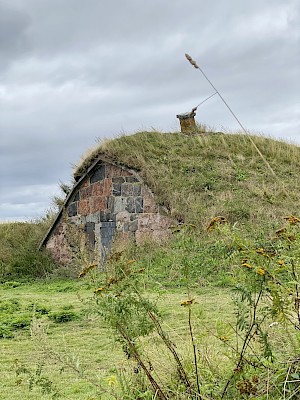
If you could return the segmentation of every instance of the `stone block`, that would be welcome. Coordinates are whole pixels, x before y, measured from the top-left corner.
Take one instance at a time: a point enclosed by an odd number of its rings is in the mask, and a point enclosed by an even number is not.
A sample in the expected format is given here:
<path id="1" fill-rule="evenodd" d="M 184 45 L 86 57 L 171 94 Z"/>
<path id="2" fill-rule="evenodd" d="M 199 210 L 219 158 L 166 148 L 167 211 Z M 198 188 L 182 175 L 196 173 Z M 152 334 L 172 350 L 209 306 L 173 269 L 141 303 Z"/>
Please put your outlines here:
<path id="1" fill-rule="evenodd" d="M 126 210 L 127 204 L 127 198 L 125 197 L 121 197 L 115 197 L 113 198 L 114 200 L 113 206 L 111 210 L 113 212 L 117 214 L 118 213 Z"/>
<path id="2" fill-rule="evenodd" d="M 80 199 L 84 200 L 85 199 L 89 199 L 87 198 L 91 197 L 92 193 L 92 187 L 90 186 L 86 186 L 88 187 L 81 188 L 80 191 Z"/>
<path id="3" fill-rule="evenodd" d="M 165 230 L 166 230 L 170 227 L 171 223 L 170 219 L 167 217 L 163 216 L 159 214 L 140 214 L 138 218 L 138 230 L 143 231 Z"/>
<path id="4" fill-rule="evenodd" d="M 149 189 L 145 187 L 142 187 L 143 206 L 143 209 L 144 213 L 157 213 L 158 211 L 158 206 L 156 203 L 153 195 Z"/>
<path id="5" fill-rule="evenodd" d="M 130 215 L 128 211 L 123 211 L 116 214 L 116 221 L 119 222 L 129 222 L 130 220 Z"/>
<path id="6" fill-rule="evenodd" d="M 79 189 L 74 195 L 72 199 L 72 202 L 79 201 L 80 200 L 80 196 L 79 192 L 80 194 Z"/>
<path id="7" fill-rule="evenodd" d="M 133 185 L 133 196 L 141 196 L 141 184 L 139 183 L 137 183 Z"/>
<path id="8" fill-rule="evenodd" d="M 110 210 L 103 210 L 105 211 L 100 211 L 100 222 L 115 222 L 116 220 L 116 215 L 110 212 Z"/>
<path id="9" fill-rule="evenodd" d="M 112 177 L 112 181 L 113 183 L 117 183 L 121 184 L 125 182 L 125 177 L 114 177 L 113 179 Z"/>
<path id="10" fill-rule="evenodd" d="M 73 217 L 73 216 L 77 215 L 77 202 L 74 202 L 69 205 L 67 209 L 67 213 L 69 217 Z"/>
<path id="11" fill-rule="evenodd" d="M 137 177 L 133 176 L 128 176 L 124 179 L 126 179 L 126 182 L 131 183 L 139 182 L 139 179 Z"/>
<path id="12" fill-rule="evenodd" d="M 127 204 L 125 209 L 130 213 L 135 213 L 135 205 L 134 198 L 132 197 L 127 197 Z"/>
<path id="13" fill-rule="evenodd" d="M 100 211 L 98 211 L 92 214 L 87 215 L 86 218 L 86 222 L 97 223 L 99 223 L 101 218 L 100 215 Z"/>
<path id="14" fill-rule="evenodd" d="M 143 197 L 136 197 L 135 199 L 134 197 L 135 208 L 135 212 L 138 213 L 143 213 Z"/>
<path id="15" fill-rule="evenodd" d="M 116 226 L 115 222 L 109 221 L 111 222 L 101 222 L 101 228 L 114 228 Z"/>
<path id="16" fill-rule="evenodd" d="M 129 183 L 125 183 L 121 185 L 121 190 L 123 198 L 124 197 L 133 196 L 133 185 Z"/>
<path id="17" fill-rule="evenodd" d="M 101 236 L 101 240 L 102 246 L 109 250 L 111 249 L 112 242 L 112 238 L 111 237 Z"/>
<path id="18" fill-rule="evenodd" d="M 103 181 L 100 181 L 96 182 L 91 185 L 92 191 L 92 196 L 102 196 L 103 194 Z"/>
<path id="19" fill-rule="evenodd" d="M 115 196 L 109 196 L 108 199 L 108 207 L 107 205 L 108 210 L 111 210 L 109 211 L 114 212 L 114 206 L 115 200 Z"/>
<path id="20" fill-rule="evenodd" d="M 134 221 L 137 220 L 138 216 L 139 215 L 134 214 L 130 214 L 130 221 Z"/>
<path id="21" fill-rule="evenodd" d="M 106 167 L 106 177 L 109 178 L 113 178 L 123 176 L 122 173 L 123 172 L 121 168 L 110 164 L 107 164 Z"/>
<path id="22" fill-rule="evenodd" d="M 121 196 L 121 184 L 119 183 L 113 183 L 113 189 L 112 194 L 115 196 Z"/>
<path id="23" fill-rule="evenodd" d="M 135 232 L 138 228 L 138 221 L 136 220 L 132 221 L 129 223 L 129 231 L 131 232 Z"/>
<path id="24" fill-rule="evenodd" d="M 91 197 L 90 200 L 90 213 L 94 213 L 98 211 L 107 209 L 107 197 L 105 196 L 100 196 L 98 197 Z"/>
<path id="25" fill-rule="evenodd" d="M 95 223 L 91 222 L 87 222 L 85 225 L 84 230 L 88 238 L 88 241 L 91 246 L 94 247 L 95 243 Z"/>
<path id="26" fill-rule="evenodd" d="M 100 165 L 94 172 L 92 176 L 90 178 L 90 182 L 91 184 L 102 180 L 105 178 L 106 172 L 106 166 L 104 165 Z"/>
<path id="27" fill-rule="evenodd" d="M 130 227 L 129 222 L 128 224 L 127 222 L 123 224 L 123 232 L 128 232 L 129 230 L 129 225 Z"/>
<path id="28" fill-rule="evenodd" d="M 90 203 L 88 199 L 84 200 L 80 200 L 78 203 L 77 211 L 79 215 L 87 216 L 90 212 Z"/>
<path id="29" fill-rule="evenodd" d="M 106 196 L 110 196 L 112 193 L 112 179 L 107 178 L 109 179 L 104 179 L 103 184 L 103 195 Z"/>

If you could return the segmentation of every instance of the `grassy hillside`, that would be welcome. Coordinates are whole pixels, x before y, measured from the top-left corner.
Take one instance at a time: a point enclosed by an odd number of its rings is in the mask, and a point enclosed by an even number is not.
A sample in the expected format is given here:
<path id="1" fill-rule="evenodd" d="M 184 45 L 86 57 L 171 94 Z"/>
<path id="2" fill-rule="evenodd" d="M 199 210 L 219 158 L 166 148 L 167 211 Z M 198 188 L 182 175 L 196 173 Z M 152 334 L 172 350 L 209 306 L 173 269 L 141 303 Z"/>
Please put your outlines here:
<path id="1" fill-rule="evenodd" d="M 266 159 L 261 157 L 246 135 L 211 133 L 188 137 L 178 133 L 142 132 L 102 143 L 85 157 L 73 174 L 77 180 L 91 163 L 100 156 L 115 163 L 135 169 L 153 191 L 158 202 L 168 208 L 170 214 L 182 224 L 174 229 L 169 243 L 148 243 L 117 248 L 108 259 L 105 272 L 98 271 L 95 264 L 70 265 L 70 271 L 80 272 L 77 279 L 58 281 L 62 274 L 45 254 L 37 251 L 36 246 L 49 223 L 48 219 L 32 224 L 0 224 L 0 344 L 4 355 L 0 373 L 5 377 L 0 384 L 0 399 L 50 399 L 57 398 L 80 399 L 152 400 L 159 399 L 181 400 L 298 399 L 300 391 L 300 256 L 299 179 L 300 147 L 261 137 L 251 137 Z M 216 225 L 214 229 L 206 229 L 215 216 L 223 216 L 228 223 Z M 24 282 L 33 276 L 47 278 L 29 284 Z"/>
<path id="2" fill-rule="evenodd" d="M 217 215 L 223 215 L 229 222 L 252 227 L 256 225 L 276 225 L 277 221 L 288 214 L 297 213 L 299 208 L 300 166 L 300 148 L 294 145 L 258 136 L 252 136 L 252 139 L 274 171 L 276 176 L 273 175 L 246 135 L 211 133 L 193 136 L 185 136 L 179 133 L 140 132 L 131 136 L 125 136 L 102 143 L 82 159 L 74 173 L 75 178 L 81 175 L 94 159 L 101 155 L 116 163 L 135 169 L 154 192 L 158 202 L 168 208 L 172 216 L 185 223 L 193 223 L 203 228 L 207 226 L 209 220 Z"/>

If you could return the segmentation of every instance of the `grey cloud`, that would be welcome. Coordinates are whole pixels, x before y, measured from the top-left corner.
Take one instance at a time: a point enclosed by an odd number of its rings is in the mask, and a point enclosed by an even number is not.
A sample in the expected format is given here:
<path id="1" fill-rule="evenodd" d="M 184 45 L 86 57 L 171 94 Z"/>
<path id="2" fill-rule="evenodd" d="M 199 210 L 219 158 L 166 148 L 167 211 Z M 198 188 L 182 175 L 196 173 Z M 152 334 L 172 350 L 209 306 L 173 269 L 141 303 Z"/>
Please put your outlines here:
<path id="1" fill-rule="evenodd" d="M 155 127 L 165 131 L 179 129 L 175 114 L 189 110 L 212 93 L 212 89 L 199 72 L 192 68 L 183 57 L 185 52 L 190 53 L 203 68 L 249 129 L 300 141 L 299 120 L 299 42 L 299 13 L 296 0 L 283 1 L 279 0 L 243 2 L 239 0 L 203 1 L 185 0 L 140 2 L 136 0 L 102 2 L 97 0 L 78 1 L 56 0 L 42 2 L 38 0 L 9 0 L 2 7 L 6 26 L 4 36 L 8 38 L 3 47 L 3 64 L 0 68 L 0 88 L 1 182 L 10 188 L 11 197 L 6 197 L 1 212 L 10 217 L 19 198 L 24 200 L 15 208 L 17 216 L 32 214 L 34 198 L 39 197 L 39 207 L 46 206 L 47 200 L 37 195 L 33 187 L 42 192 L 52 191 L 59 181 L 71 180 L 71 166 L 87 148 L 93 144 L 96 137 L 113 136 L 124 130 L 128 132 Z M 197 120 L 220 128 L 224 126 L 234 130 L 239 128 L 220 100 L 216 96 L 198 109 Z M 33 190 L 26 191 L 26 184 Z"/>
<path id="2" fill-rule="evenodd" d="M 9 4 L 2 3 L 0 6 L 0 56 L 1 60 L 0 67 L 1 69 L 7 66 L 12 61 L 25 55 L 29 50 L 29 44 L 26 37 L 26 31 L 30 24 L 30 18 L 27 12 L 12 8 Z"/>

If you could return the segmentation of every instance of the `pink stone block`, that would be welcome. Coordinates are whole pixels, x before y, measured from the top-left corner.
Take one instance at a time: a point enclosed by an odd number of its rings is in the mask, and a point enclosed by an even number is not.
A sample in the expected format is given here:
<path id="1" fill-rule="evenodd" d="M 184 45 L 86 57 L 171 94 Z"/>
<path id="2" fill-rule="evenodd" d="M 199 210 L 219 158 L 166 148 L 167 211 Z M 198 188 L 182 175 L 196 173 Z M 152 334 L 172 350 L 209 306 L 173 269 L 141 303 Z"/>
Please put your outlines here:
<path id="1" fill-rule="evenodd" d="M 78 202 L 78 206 L 77 210 L 79 215 L 87 216 L 90 212 L 90 204 L 89 199 L 84 199 L 86 200 L 81 200 Z"/>
<path id="2" fill-rule="evenodd" d="M 113 165 L 109 165 L 109 163 L 106 167 L 106 177 L 109 178 L 113 178 L 123 176 L 121 177 L 128 176 L 132 176 L 132 174 L 126 170 L 125 170 L 120 167 Z"/>
<path id="3" fill-rule="evenodd" d="M 92 192 L 92 187 L 90 186 L 86 186 L 88 187 L 84 187 L 80 189 L 80 199 L 82 200 L 87 199 L 91 196 Z"/>
<path id="4" fill-rule="evenodd" d="M 94 213 L 101 210 L 106 210 L 107 208 L 107 197 L 105 196 L 101 196 L 97 197 L 94 197 L 90 198 L 90 213 Z"/>

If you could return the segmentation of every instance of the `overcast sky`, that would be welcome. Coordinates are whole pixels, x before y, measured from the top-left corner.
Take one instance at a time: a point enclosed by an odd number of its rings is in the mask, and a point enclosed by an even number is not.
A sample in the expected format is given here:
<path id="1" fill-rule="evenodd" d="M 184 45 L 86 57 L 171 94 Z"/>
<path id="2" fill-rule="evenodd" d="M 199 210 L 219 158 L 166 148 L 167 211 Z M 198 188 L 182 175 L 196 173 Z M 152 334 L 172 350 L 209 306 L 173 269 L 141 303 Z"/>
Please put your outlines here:
<path id="1" fill-rule="evenodd" d="M 214 92 L 199 71 L 193 69 L 183 55 L 188 52 L 203 69 L 236 113 L 248 130 L 300 144 L 300 4 L 299 0 L 117 0 L 0 0 L 0 137 L 1 141 L 0 220 L 29 219 L 42 216 L 50 206 L 53 195 L 58 194 L 58 182 L 71 182 L 72 167 L 86 149 L 94 145 L 97 138 L 118 136 L 122 131 L 128 134 L 153 128 L 167 132 L 180 129 L 176 114 L 188 111 Z M 237 130 L 238 126 L 218 97 L 214 97 L 198 108 L 196 120 L 219 129 Z"/>

